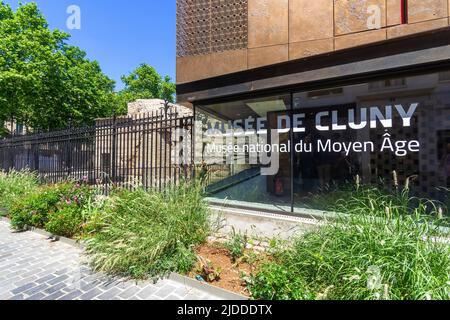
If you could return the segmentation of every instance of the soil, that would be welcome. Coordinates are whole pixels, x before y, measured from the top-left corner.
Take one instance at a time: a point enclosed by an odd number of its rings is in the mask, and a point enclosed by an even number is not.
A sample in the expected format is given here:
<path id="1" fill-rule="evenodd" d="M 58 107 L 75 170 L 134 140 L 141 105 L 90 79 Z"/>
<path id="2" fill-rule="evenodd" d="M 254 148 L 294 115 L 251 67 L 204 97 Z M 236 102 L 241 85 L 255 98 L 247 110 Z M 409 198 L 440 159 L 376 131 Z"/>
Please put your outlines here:
<path id="1" fill-rule="evenodd" d="M 217 281 L 209 282 L 208 283 L 214 286 L 249 297 L 250 295 L 245 283 L 241 276 L 244 273 L 249 276 L 253 269 L 251 265 L 241 260 L 233 264 L 229 251 L 220 244 L 213 244 L 209 243 L 201 246 L 196 249 L 197 255 L 210 263 L 210 266 L 216 270 L 220 268 L 220 277 Z M 196 270 L 198 266 L 188 275 L 194 279 L 198 274 Z"/>

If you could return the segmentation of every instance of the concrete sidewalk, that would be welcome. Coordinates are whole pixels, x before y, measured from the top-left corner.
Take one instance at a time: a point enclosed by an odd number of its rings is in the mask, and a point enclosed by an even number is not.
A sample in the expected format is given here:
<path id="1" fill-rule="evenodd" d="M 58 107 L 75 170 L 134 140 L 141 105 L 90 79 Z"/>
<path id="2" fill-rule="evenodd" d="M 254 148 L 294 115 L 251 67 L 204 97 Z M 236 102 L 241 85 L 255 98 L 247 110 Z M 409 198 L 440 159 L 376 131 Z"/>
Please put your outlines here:
<path id="1" fill-rule="evenodd" d="M 50 242 L 46 237 L 32 232 L 18 233 L 12 233 L 7 222 L 0 221 L 0 300 L 215 300 L 219 298 L 195 288 L 190 287 L 172 280 L 162 280 L 157 283 L 128 281 L 123 279 L 112 279 L 92 272 L 84 263 L 84 258 L 81 249 L 59 242 Z"/>

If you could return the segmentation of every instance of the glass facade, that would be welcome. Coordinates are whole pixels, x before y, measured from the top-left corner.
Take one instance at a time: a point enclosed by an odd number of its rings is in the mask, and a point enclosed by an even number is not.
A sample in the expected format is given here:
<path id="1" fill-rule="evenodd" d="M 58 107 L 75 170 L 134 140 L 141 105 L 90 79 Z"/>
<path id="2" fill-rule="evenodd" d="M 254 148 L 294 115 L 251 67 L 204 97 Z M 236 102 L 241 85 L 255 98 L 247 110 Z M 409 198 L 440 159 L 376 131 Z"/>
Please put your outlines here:
<path id="1" fill-rule="evenodd" d="M 206 105 L 196 105 L 196 119 L 201 123 L 202 147 L 196 149 L 196 159 L 200 159 L 201 174 L 206 181 L 211 198 L 239 205 L 286 211 L 308 209 L 326 209 L 323 203 L 332 198 L 335 192 L 345 190 L 349 185 L 362 184 L 390 190 L 408 187 L 413 195 L 445 202 L 450 180 L 450 83 L 449 72 L 444 72 L 386 79 L 340 87 L 334 87 L 305 92 L 287 92 L 281 95 Z"/>
<path id="2" fill-rule="evenodd" d="M 268 136 L 265 132 L 278 128 L 277 119 L 282 116 L 286 116 L 291 109 L 291 95 L 281 95 L 254 99 L 236 101 L 196 107 L 196 120 L 202 123 L 203 139 L 203 145 L 201 151 L 197 150 L 196 158 L 201 153 L 201 159 L 206 175 L 208 190 L 213 198 L 233 201 L 258 204 L 289 205 L 291 200 L 290 190 L 286 189 L 291 180 L 290 158 L 289 153 L 280 153 L 280 169 L 274 174 L 265 175 L 261 173 L 262 169 L 266 168 L 270 160 L 261 161 L 261 157 L 252 155 L 250 150 L 228 152 L 228 150 L 212 150 L 211 146 L 215 147 L 237 145 L 263 144 L 268 142 Z M 289 132 L 280 134 L 278 144 L 289 145 Z M 275 190 L 275 184 L 282 185 L 282 189 Z M 290 123 L 286 122 L 281 125 L 289 129 Z M 230 141 L 230 130 L 232 130 L 233 136 Z"/>

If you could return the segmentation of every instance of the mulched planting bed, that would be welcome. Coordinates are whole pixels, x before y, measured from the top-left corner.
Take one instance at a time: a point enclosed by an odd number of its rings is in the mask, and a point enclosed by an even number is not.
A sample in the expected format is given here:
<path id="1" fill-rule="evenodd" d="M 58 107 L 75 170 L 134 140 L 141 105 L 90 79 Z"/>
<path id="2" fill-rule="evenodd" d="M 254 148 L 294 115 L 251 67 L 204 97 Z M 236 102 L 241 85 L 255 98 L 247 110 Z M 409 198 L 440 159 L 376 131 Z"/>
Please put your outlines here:
<path id="1" fill-rule="evenodd" d="M 233 260 L 229 250 L 224 248 L 223 244 L 217 243 L 206 243 L 196 248 L 196 251 L 199 261 L 194 268 L 189 274 L 189 277 L 196 279 L 200 281 L 205 281 L 211 285 L 242 295 L 249 297 L 250 295 L 245 282 L 244 278 L 249 275 L 256 269 L 261 259 L 254 259 L 255 253 L 252 254 L 253 260 L 251 264 L 248 261 L 247 254 L 233 262 Z M 263 254 L 261 253 L 256 253 L 262 258 Z M 249 249 L 246 253 L 251 253 Z"/>

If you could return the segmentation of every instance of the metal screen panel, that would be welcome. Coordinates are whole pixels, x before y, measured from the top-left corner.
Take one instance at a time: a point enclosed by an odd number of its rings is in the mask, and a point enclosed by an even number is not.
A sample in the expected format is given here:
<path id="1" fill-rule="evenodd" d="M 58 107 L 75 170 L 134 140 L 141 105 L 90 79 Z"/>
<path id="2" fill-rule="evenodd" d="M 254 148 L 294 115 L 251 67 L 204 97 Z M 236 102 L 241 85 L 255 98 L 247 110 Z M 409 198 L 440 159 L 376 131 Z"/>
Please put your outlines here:
<path id="1" fill-rule="evenodd" d="M 247 47 L 248 21 L 248 0 L 177 0 L 177 57 L 207 54 L 229 50 L 243 49 Z"/>

